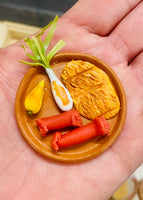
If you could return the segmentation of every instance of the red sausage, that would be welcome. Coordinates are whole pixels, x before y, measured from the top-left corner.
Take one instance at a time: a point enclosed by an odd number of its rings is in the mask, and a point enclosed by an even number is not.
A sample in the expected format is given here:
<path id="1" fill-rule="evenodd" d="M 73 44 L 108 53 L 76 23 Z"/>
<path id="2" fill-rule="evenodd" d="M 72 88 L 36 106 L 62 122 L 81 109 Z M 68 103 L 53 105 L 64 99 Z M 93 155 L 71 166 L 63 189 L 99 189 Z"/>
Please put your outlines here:
<path id="1" fill-rule="evenodd" d="M 107 122 L 105 118 L 101 117 L 98 117 L 94 119 L 94 121 L 86 125 L 79 128 L 75 129 L 71 131 L 66 134 L 62 135 L 60 132 L 56 132 L 53 137 L 52 142 L 52 146 L 55 151 L 59 150 L 59 147 L 65 147 L 77 144 L 79 144 L 86 141 L 99 135 L 105 135 L 109 134 L 109 130 L 110 126 L 108 122 Z"/>
<path id="2" fill-rule="evenodd" d="M 58 115 L 53 116 L 44 118 L 36 119 L 36 122 L 39 128 L 41 136 L 45 136 L 47 132 L 51 130 L 55 130 L 63 128 L 70 126 L 75 126 L 80 127 L 82 124 L 80 116 L 78 111 L 76 110 L 72 110 L 65 112 Z"/>

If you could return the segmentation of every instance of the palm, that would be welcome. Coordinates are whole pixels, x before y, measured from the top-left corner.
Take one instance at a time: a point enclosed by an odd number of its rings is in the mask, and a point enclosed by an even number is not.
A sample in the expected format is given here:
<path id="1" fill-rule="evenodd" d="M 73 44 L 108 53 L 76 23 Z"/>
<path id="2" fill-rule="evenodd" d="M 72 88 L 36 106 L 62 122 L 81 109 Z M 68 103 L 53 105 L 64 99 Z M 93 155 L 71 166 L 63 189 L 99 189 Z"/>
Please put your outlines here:
<path id="1" fill-rule="evenodd" d="M 141 159 L 143 155 L 142 147 L 143 139 L 142 130 L 143 126 L 142 124 L 143 118 L 142 114 L 143 110 L 143 105 L 142 100 L 143 94 L 143 90 L 141 86 L 143 82 L 141 66 L 143 62 L 143 55 L 138 53 L 142 51 L 142 47 L 138 41 L 134 43 L 129 40 L 129 36 L 125 34 L 128 29 L 127 20 L 130 21 L 132 17 L 126 17 L 108 37 L 102 37 L 98 35 L 105 35 L 112 29 L 107 27 L 102 33 L 100 29 L 96 30 L 94 35 L 90 27 L 90 23 L 86 26 L 81 27 L 83 18 L 78 21 L 79 25 L 75 24 L 70 14 L 76 15 L 76 6 L 71 12 L 60 19 L 54 42 L 61 37 L 68 43 L 64 50 L 82 52 L 88 53 L 100 58 L 109 64 L 118 75 L 124 86 L 127 97 L 128 106 L 127 119 L 122 133 L 112 147 L 100 156 L 85 163 L 69 165 L 55 163 L 42 157 L 33 150 L 22 138 L 16 124 L 14 112 L 15 97 L 18 86 L 27 69 L 17 61 L 25 56 L 18 43 L 6 49 L 1 50 L 0 57 L 1 64 L 0 79 L 0 109 L 1 123 L 0 127 L 1 131 L 0 150 L 0 171 L 1 175 L 0 184 L 0 195 L 1 199 L 78 199 L 103 199 L 107 199 L 121 182 L 135 170 L 142 161 Z M 138 37 L 142 35 L 141 30 L 132 32 L 133 36 Z M 128 63 L 138 54 L 139 54 L 129 66 Z M 137 18 L 139 11 L 136 11 L 133 16 Z M 72 23 L 67 20 L 67 17 L 71 18 Z M 135 24 L 131 25 L 135 28 Z M 116 38 L 118 34 L 120 37 Z M 127 42 L 125 42 L 127 37 Z"/>

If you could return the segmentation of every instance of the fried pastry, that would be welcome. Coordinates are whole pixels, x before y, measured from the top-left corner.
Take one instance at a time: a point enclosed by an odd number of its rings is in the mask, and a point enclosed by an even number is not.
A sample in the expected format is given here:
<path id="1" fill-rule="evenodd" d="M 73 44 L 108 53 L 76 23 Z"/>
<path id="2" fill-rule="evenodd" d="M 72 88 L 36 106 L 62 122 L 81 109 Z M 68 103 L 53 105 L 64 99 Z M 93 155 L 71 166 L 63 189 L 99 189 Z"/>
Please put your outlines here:
<path id="1" fill-rule="evenodd" d="M 98 116 L 102 116 L 106 118 L 107 119 L 114 117 L 119 111 L 120 107 L 120 102 L 117 94 L 109 78 L 105 72 L 91 63 L 80 60 L 74 60 L 67 63 L 62 72 L 61 77 L 66 87 L 69 91 L 73 99 L 74 107 L 78 110 L 81 115 L 88 119 L 94 120 L 93 119 Z"/>

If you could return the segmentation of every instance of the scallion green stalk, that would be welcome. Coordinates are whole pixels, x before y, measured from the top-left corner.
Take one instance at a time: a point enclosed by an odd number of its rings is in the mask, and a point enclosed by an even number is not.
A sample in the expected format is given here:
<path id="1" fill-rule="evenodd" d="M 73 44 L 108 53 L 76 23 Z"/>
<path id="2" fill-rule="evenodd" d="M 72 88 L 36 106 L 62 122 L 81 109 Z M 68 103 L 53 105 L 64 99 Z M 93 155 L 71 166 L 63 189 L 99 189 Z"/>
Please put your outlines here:
<path id="1" fill-rule="evenodd" d="M 60 40 L 47 54 L 46 56 L 47 48 L 48 48 L 54 34 L 56 27 L 58 19 L 58 16 L 56 16 L 53 22 L 51 22 L 45 27 L 35 36 L 34 36 L 31 38 L 29 37 L 24 40 L 27 46 L 29 47 L 33 54 L 28 53 L 24 45 L 21 45 L 24 50 L 26 54 L 33 62 L 29 62 L 22 60 L 20 60 L 20 62 L 25 64 L 33 66 L 37 66 L 39 65 L 45 68 L 50 68 L 50 67 L 49 63 L 52 58 L 65 44 L 66 43 L 62 40 Z M 41 37 L 42 36 L 47 28 L 51 28 L 50 29 L 44 41 L 43 43 Z"/>

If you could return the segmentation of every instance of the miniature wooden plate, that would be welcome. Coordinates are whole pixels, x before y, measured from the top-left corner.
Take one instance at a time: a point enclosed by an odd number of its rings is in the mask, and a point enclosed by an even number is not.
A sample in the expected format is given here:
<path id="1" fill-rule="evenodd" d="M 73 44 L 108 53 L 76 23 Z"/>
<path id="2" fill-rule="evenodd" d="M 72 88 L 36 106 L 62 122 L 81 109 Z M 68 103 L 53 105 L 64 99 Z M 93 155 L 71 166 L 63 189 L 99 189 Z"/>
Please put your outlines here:
<path id="1" fill-rule="evenodd" d="M 16 115 L 16 119 L 20 130 L 22 134 L 29 144 L 37 151 L 43 155 L 49 158 L 57 161 L 66 162 L 75 162 L 84 161 L 90 159 L 99 155 L 112 145 L 119 135 L 123 127 L 125 121 L 127 105 L 126 104 L 126 98 L 124 90 L 120 81 L 117 76 L 110 67 L 97 58 L 86 54 L 78 53 L 58 53 L 51 61 L 51 66 L 59 79 L 63 69 L 66 63 L 72 60 L 80 60 L 87 61 L 95 65 L 104 71 L 109 76 L 111 81 L 115 88 L 120 100 L 121 106 L 119 113 L 113 118 L 109 120 L 110 126 L 110 136 L 99 136 L 95 138 L 81 144 L 65 148 L 62 148 L 57 152 L 54 151 L 51 146 L 51 140 L 53 136 L 53 132 L 48 133 L 44 138 L 40 135 L 39 130 L 36 124 L 35 119 L 44 117 L 51 116 L 61 113 L 61 112 L 54 101 L 51 91 L 50 84 L 47 74 L 45 72 L 44 68 L 38 67 L 31 68 L 26 74 L 20 84 L 19 88 L 17 92 L 15 108 Z M 41 80 L 45 80 L 45 92 L 42 107 L 39 113 L 35 115 L 31 116 L 28 115 L 24 107 L 24 101 L 26 96 Z M 90 121 L 82 117 L 83 126 L 84 125 L 90 122 Z M 69 127 L 61 131 L 68 131 L 72 128 Z"/>

